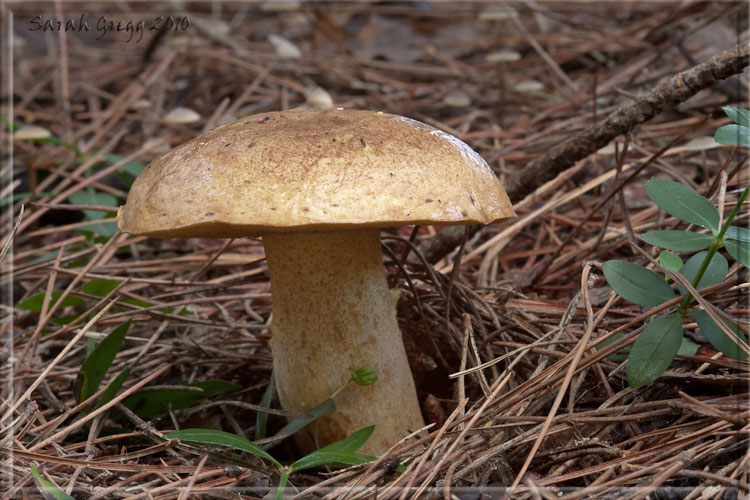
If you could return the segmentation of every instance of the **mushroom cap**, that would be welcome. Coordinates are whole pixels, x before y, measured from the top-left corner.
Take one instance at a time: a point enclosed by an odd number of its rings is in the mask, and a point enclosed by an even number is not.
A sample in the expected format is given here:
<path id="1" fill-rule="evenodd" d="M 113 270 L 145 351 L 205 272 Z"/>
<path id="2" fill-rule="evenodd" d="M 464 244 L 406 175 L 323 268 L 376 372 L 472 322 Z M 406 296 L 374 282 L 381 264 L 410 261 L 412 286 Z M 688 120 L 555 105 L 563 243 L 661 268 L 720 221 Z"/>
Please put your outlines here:
<path id="1" fill-rule="evenodd" d="M 34 125 L 26 125 L 13 133 L 13 140 L 30 140 L 41 139 L 46 138 L 51 136 L 51 132 L 47 129 L 43 127 Z"/>
<path id="2" fill-rule="evenodd" d="M 335 109 L 325 110 L 297 109 L 249 116 L 217 128 L 170 151 L 143 170 L 133 184 L 126 203 L 118 213 L 118 226 L 123 232 L 160 237 L 199 237 L 216 238 L 254 236 L 269 232 L 331 230 L 418 224 L 487 224 L 514 216 L 511 204 L 500 182 L 485 161 L 467 145 L 451 135 L 412 119 L 380 112 Z"/>
<path id="3" fill-rule="evenodd" d="M 164 119 L 167 123 L 176 124 L 188 124 L 197 122 L 201 119 L 200 115 L 192 109 L 184 107 L 177 107 L 168 112 Z"/>

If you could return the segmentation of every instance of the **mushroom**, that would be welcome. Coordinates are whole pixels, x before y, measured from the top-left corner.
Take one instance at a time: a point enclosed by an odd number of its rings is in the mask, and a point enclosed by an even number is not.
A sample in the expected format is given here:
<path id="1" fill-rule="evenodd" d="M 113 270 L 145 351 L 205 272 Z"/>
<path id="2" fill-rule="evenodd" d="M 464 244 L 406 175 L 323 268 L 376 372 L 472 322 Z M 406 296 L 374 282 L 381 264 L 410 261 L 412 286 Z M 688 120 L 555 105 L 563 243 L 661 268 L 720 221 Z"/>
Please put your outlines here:
<path id="1" fill-rule="evenodd" d="M 414 120 L 384 112 L 336 109 L 328 110 L 295 110 L 250 116 L 219 127 L 175 149 L 150 164 L 135 181 L 118 216 L 118 226 L 123 232 L 164 238 L 177 237 L 221 238 L 263 236 L 273 296 L 272 348 L 274 372 L 281 404 L 284 409 L 304 413 L 325 400 L 350 379 L 350 372 L 368 364 L 375 367 L 379 379 L 367 388 L 351 384 L 335 396 L 336 411 L 319 420 L 315 429 L 297 434 L 297 441 L 305 450 L 334 441 L 373 423 L 376 429 L 361 451 L 378 455 L 424 423 L 382 263 L 379 228 L 411 224 L 424 225 L 488 224 L 515 215 L 500 182 L 480 156 L 456 137 Z"/>
<path id="2" fill-rule="evenodd" d="M 31 140 L 42 139 L 47 138 L 51 136 L 51 132 L 47 129 L 43 127 L 34 125 L 26 125 L 21 128 L 13 133 L 13 140 Z"/>
<path id="3" fill-rule="evenodd" d="M 192 109 L 185 107 L 176 107 L 166 114 L 164 118 L 165 122 L 172 124 L 190 124 L 201 120 L 200 115 Z"/>

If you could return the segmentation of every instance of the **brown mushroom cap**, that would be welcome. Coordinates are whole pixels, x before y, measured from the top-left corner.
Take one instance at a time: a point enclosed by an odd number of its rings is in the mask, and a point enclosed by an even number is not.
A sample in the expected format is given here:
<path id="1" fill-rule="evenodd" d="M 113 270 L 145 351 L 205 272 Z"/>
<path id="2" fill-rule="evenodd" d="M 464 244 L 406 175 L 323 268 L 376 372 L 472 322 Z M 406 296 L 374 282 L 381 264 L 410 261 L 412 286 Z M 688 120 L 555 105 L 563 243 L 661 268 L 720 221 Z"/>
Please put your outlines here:
<path id="1" fill-rule="evenodd" d="M 138 177 L 131 188 L 126 205 L 118 212 L 118 227 L 125 232 L 160 237 L 238 237 L 297 230 L 334 230 L 366 226 L 379 227 L 413 224 L 486 224 L 514 216 L 511 204 L 501 184 L 483 159 L 457 138 L 420 122 L 403 117 L 379 112 L 352 110 L 297 110 L 249 116 L 217 128 L 173 150 L 150 164 Z"/>

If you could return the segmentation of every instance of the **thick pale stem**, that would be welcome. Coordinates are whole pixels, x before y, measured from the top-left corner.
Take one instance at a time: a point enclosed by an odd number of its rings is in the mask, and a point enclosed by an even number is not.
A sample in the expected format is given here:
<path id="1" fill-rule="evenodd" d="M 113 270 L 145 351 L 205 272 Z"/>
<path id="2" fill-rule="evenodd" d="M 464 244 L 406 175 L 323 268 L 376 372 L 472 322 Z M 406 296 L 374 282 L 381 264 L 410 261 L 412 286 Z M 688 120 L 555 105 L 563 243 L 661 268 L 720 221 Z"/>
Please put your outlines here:
<path id="1" fill-rule="evenodd" d="M 355 430 L 374 424 L 375 432 L 360 453 L 380 454 L 407 434 L 424 424 L 382 263 L 379 232 L 376 228 L 333 232 L 286 233 L 267 234 L 263 238 L 270 272 L 273 300 L 272 343 L 274 372 L 282 407 L 290 411 L 305 412 L 328 398 L 351 377 L 350 371 L 366 365 L 374 365 L 379 378 L 374 385 L 364 387 L 350 384 L 335 397 L 336 412 L 325 417 L 297 439 L 307 451 L 315 447 L 313 433 L 317 434 L 318 445 L 323 445 L 343 438 Z"/>

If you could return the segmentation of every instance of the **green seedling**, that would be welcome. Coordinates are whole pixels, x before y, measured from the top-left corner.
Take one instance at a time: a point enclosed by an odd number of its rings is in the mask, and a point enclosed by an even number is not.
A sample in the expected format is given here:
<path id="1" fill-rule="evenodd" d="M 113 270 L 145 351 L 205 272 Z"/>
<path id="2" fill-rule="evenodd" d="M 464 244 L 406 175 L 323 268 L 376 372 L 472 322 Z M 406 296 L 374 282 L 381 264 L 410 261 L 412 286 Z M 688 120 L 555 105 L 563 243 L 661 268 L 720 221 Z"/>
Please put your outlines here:
<path id="1" fill-rule="evenodd" d="M 374 384 L 377 380 L 377 374 L 374 367 L 369 364 L 357 370 L 350 370 L 351 375 L 349 380 L 335 391 L 331 396 L 321 403 L 306 412 L 308 416 L 304 418 L 293 419 L 284 426 L 275 436 L 265 439 L 260 438 L 263 442 L 263 448 L 267 450 L 278 444 L 283 440 L 293 435 L 306 426 L 316 421 L 324 416 L 334 412 L 336 408 L 334 398 L 345 388 L 351 383 L 361 386 L 366 386 Z M 270 397 L 267 390 L 262 399 L 261 406 L 266 407 L 270 407 L 270 403 L 263 403 L 266 401 L 270 402 Z M 272 374 L 269 387 L 273 386 L 275 391 L 275 379 Z M 259 420 L 263 415 L 267 420 L 267 414 L 259 414 Z M 262 432 L 265 434 L 265 427 Z"/>
<path id="2" fill-rule="evenodd" d="M 221 392 L 236 390 L 242 387 L 238 385 L 224 380 L 207 380 L 184 385 L 184 389 L 170 389 L 146 391 L 131 395 L 123 400 L 123 405 L 133 411 L 142 418 L 147 419 L 163 415 L 169 411 L 188 407 L 205 398 Z M 98 344 L 91 349 L 82 365 L 75 383 L 75 392 L 80 402 L 84 401 L 96 393 L 109 370 L 116 355 L 120 349 L 131 323 L 130 319 L 115 328 Z M 96 405 L 97 409 L 112 400 L 122 386 L 129 374 L 129 367 L 125 367 L 118 375 L 112 378 Z M 98 280 L 83 286 L 95 295 L 108 293 L 111 289 L 109 283 L 101 283 L 106 280 Z M 120 411 L 114 411 L 112 415 L 115 420 L 122 418 Z"/>
<path id="3" fill-rule="evenodd" d="M 666 249 L 659 255 L 659 263 L 666 270 L 680 273 L 697 289 L 722 283 L 729 266 L 727 260 L 719 251 L 723 248 L 732 258 L 746 267 L 750 267 L 750 229 L 731 225 L 748 194 L 749 186 L 744 189 L 731 212 L 722 224 L 718 209 L 707 199 L 681 183 L 660 179 L 652 179 L 645 184 L 648 195 L 665 213 L 709 231 L 711 234 L 694 231 L 670 230 L 651 231 L 641 235 L 644 242 Z M 629 385 L 634 388 L 646 385 L 657 379 L 668 367 L 677 354 L 694 355 L 698 347 L 683 338 L 682 319 L 689 316 L 696 321 L 701 331 L 716 349 L 737 360 L 746 360 L 749 350 L 745 336 L 733 325 L 723 320 L 724 329 L 704 310 L 690 309 L 694 301 L 693 295 L 677 285 L 677 290 L 684 296 L 673 311 L 652 320 L 640 334 L 628 354 L 627 375 Z M 625 299 L 645 307 L 657 307 L 675 298 L 676 294 L 666 279 L 653 271 L 623 260 L 609 260 L 601 267 L 610 286 Z M 723 144 L 750 146 L 750 111 L 727 107 L 723 110 L 738 124 L 724 126 L 717 130 L 715 140 Z M 671 252 L 698 252 L 683 263 L 682 258 Z M 735 335 L 727 335 L 726 329 Z"/>
<path id="4" fill-rule="evenodd" d="M 123 400 L 123 404 L 144 419 L 152 418 L 166 413 L 170 409 L 181 409 L 192 405 L 205 398 L 224 391 L 238 390 L 240 386 L 224 380 L 208 380 L 187 384 L 184 389 L 171 389 L 147 391 L 132 395 Z M 115 357 L 119 351 L 132 321 L 128 320 L 118 326 L 93 348 L 82 365 L 75 384 L 75 391 L 80 401 L 84 401 L 96 393 L 110 368 Z M 121 388 L 129 373 L 129 367 L 125 367 L 117 376 L 112 379 L 96 405 L 97 408 L 110 401 Z M 118 411 L 113 414 L 115 419 L 121 418 Z"/>
<path id="5" fill-rule="evenodd" d="M 84 401 L 93 395 L 98 389 L 119 350 L 132 321 L 128 320 L 117 327 L 98 344 L 87 357 L 80 370 L 75 385 L 79 401 Z"/>
<path id="6" fill-rule="evenodd" d="M 330 444 L 311 453 L 289 465 L 284 465 L 263 449 L 242 437 L 227 432 L 209 429 L 187 429 L 166 434 L 167 439 L 178 439 L 185 442 L 201 443 L 226 447 L 249 453 L 260 458 L 269 463 L 279 472 L 279 482 L 275 496 L 276 500 L 283 499 L 284 491 L 290 475 L 301 470 L 323 467 L 329 465 L 356 465 L 376 460 L 373 456 L 355 453 L 367 441 L 374 430 L 374 425 L 356 431 L 342 440 Z"/>
<path id="7" fill-rule="evenodd" d="M 366 442 L 374 431 L 375 426 L 371 425 L 354 432 L 342 440 L 332 443 L 313 452 L 288 465 L 284 465 L 267 452 L 267 447 L 260 446 L 232 433 L 210 429 L 186 429 L 165 434 L 168 439 L 178 439 L 185 442 L 207 444 L 226 447 L 245 452 L 260 458 L 275 468 L 279 475 L 279 481 L 275 496 L 276 500 L 282 500 L 287 482 L 291 474 L 302 470 L 333 465 L 356 465 L 376 460 L 373 456 L 356 453 Z M 368 365 L 357 370 L 351 370 L 351 379 L 334 393 L 330 398 L 308 412 L 309 416 L 302 419 L 295 419 L 282 429 L 276 436 L 282 439 L 290 436 L 305 426 L 336 409 L 332 399 L 350 383 L 364 386 L 373 384 L 378 380 L 374 367 Z M 270 405 L 272 389 L 265 392 L 262 401 Z M 262 432 L 256 434 L 265 435 L 265 427 Z M 273 376 L 269 385 L 273 386 Z"/>

